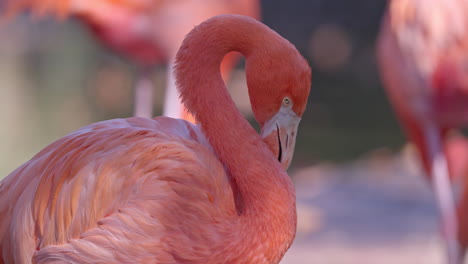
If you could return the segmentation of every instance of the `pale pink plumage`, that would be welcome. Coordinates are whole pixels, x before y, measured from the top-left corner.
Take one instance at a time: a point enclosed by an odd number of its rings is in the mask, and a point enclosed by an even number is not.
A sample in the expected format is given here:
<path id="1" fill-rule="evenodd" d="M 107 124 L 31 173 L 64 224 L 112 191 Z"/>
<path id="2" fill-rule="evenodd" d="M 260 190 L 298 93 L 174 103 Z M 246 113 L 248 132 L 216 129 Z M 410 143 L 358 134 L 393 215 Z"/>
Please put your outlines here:
<path id="1" fill-rule="evenodd" d="M 74 263 L 109 263 L 116 262 L 133 263 L 173 263 L 175 258 L 169 252 L 174 251 L 182 260 L 187 253 L 187 261 L 209 253 L 200 245 L 217 243 L 218 233 L 229 232 L 233 234 L 234 230 L 217 230 L 216 222 L 222 222 L 236 215 L 232 192 L 222 165 L 207 147 L 206 141 L 200 130 L 184 121 L 162 118 L 158 118 L 151 122 L 138 118 L 106 121 L 87 126 L 57 141 L 39 153 L 29 162 L 19 168 L 3 181 L 0 187 L 2 220 L 0 229 L 3 236 L 3 257 L 6 263 L 29 263 L 35 248 L 41 249 L 36 253 L 37 263 L 46 263 L 58 256 Z M 190 233 L 196 234 L 194 238 L 186 238 Z M 13 246 L 21 248 L 18 253 Z M 188 172 L 197 177 L 188 177 Z M 184 229 L 189 229 L 189 234 Z"/>
<path id="2" fill-rule="evenodd" d="M 96 123 L 80 129 L 51 144 L 0 182 L 0 263 L 48 263 L 52 262 L 85 263 L 278 263 L 294 239 L 296 221 L 294 189 L 290 179 L 282 167 L 288 167 L 292 154 L 298 119 L 304 112 L 310 87 L 310 69 L 307 63 L 292 45 L 264 25 L 250 18 L 234 15 L 223 15 L 209 20 L 194 29 L 187 37 L 179 53 L 176 74 L 184 101 L 200 122 L 199 127 L 185 121 L 162 117 L 152 119 L 136 118 L 112 120 Z M 278 140 L 264 142 L 235 107 L 223 83 L 219 69 L 221 60 L 228 51 L 238 51 L 246 55 L 248 87 L 254 113 L 261 126 L 263 139 L 274 137 Z M 283 97 L 289 97 L 292 103 L 284 103 Z M 288 130 L 292 121 L 292 135 Z"/>
<path id="3" fill-rule="evenodd" d="M 378 55 L 382 76 L 387 92 L 397 114 L 410 139 L 414 142 L 420 153 L 423 166 L 433 187 L 442 218 L 443 231 L 447 244 L 448 263 L 462 263 L 463 251 L 457 241 L 458 225 L 466 225 L 462 222 L 457 223 L 455 204 L 448 172 L 458 170 L 447 166 L 455 166 L 453 161 L 447 159 L 444 150 L 449 130 L 468 125 L 468 82 L 466 69 L 468 45 L 468 2 L 463 0 L 390 0 L 387 13 L 384 19 L 378 43 Z"/>

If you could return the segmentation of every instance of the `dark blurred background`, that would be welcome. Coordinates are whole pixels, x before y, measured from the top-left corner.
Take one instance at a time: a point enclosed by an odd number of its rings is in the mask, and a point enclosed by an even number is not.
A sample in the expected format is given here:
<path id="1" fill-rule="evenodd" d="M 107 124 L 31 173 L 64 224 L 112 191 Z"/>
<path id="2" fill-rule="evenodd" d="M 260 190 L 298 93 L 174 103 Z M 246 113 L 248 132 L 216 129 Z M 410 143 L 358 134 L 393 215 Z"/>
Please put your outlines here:
<path id="1" fill-rule="evenodd" d="M 294 1 L 288 2 L 277 0 L 273 1 L 263 1 L 263 21 L 297 46 L 300 51 L 308 58 L 313 70 L 312 89 L 307 112 L 304 116 L 298 142 L 296 164 L 325 160 L 342 162 L 351 160 L 365 153 L 377 148 L 397 149 L 404 141 L 384 93 L 379 78 L 375 55 L 375 43 L 386 2 L 381 0 L 364 0 L 356 1 L 336 0 Z"/>

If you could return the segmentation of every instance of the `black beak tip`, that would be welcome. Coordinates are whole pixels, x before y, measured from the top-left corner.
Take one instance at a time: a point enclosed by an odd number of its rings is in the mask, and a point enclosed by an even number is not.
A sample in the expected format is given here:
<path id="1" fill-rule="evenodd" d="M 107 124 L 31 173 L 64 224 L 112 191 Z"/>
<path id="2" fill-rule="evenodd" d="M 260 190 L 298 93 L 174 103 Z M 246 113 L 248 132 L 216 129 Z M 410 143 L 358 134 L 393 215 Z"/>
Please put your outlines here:
<path id="1" fill-rule="evenodd" d="M 282 160 L 282 148 L 280 135 L 280 131 L 278 125 L 276 125 L 277 129 L 277 134 L 279 149 L 278 157 L 278 161 L 281 162 Z"/>

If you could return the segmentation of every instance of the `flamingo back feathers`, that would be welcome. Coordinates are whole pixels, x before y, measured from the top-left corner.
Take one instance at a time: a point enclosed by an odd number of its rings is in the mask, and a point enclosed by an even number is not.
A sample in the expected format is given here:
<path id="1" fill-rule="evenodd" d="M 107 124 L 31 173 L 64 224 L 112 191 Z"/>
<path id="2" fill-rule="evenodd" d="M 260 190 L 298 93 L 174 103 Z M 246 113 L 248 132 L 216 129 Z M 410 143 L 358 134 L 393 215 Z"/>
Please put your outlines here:
<path id="1" fill-rule="evenodd" d="M 164 118 L 157 118 L 151 121 L 138 118 L 124 120 L 114 120 L 97 123 L 81 129 L 53 143 L 7 177 L 0 185 L 0 193 L 4 198 L 0 199 L 0 211 L 2 218 L 0 225 L 0 233 L 3 258 L 13 262 L 27 261 L 34 254 L 36 263 L 46 263 L 50 261 L 65 260 L 76 263 L 149 262 L 152 256 L 162 263 L 174 261 L 174 256 L 186 257 L 189 262 L 196 263 L 197 258 L 210 253 L 200 245 L 213 245 L 220 236 L 213 234 L 213 227 L 237 215 L 228 178 L 222 165 L 216 158 L 199 130 L 187 122 Z M 26 237 L 31 239 L 19 245 L 12 245 L 13 241 L 23 241 Z M 182 248 L 187 252 L 174 252 Z"/>

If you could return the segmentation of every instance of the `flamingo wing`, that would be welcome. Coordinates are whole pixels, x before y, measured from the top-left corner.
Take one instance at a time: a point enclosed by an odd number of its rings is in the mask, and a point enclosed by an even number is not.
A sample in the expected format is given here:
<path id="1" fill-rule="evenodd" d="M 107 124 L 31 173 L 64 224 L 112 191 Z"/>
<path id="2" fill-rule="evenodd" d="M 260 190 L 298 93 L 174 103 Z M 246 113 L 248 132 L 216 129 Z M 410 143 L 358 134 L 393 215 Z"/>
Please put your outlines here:
<path id="1" fill-rule="evenodd" d="M 389 13 L 385 19 L 380 42 L 381 47 L 380 56 L 384 58 L 381 62 L 384 69 L 389 72 L 388 77 L 383 79 L 394 88 L 388 90 L 398 107 L 408 113 L 416 113 L 420 119 L 428 115 L 433 107 L 431 98 L 434 94 L 432 90 L 425 88 L 429 86 L 434 89 L 432 82 L 434 73 L 439 67 L 441 63 L 446 63 L 447 56 L 454 53 L 461 54 L 468 46 L 468 2 L 459 0 L 450 0 L 441 5 L 439 1 L 409 0 L 401 0 L 397 1 L 391 1 Z M 404 103 L 408 101 L 413 102 L 410 104 Z"/>
<path id="2" fill-rule="evenodd" d="M 37 263 L 47 263 L 55 261 L 66 261 L 70 263 L 174 263 L 175 256 L 186 257 L 189 262 L 198 255 L 210 254 L 202 245 L 213 245 L 215 239 L 221 237 L 214 234 L 216 225 L 236 215 L 232 190 L 223 166 L 215 156 L 199 129 L 188 122 L 166 118 L 145 119 L 139 118 L 130 118 L 106 121 L 87 126 L 53 143 L 16 170 L 0 183 L 0 257 L 7 263 L 31 263 L 32 258 Z M 174 252 L 181 249 L 185 252 Z"/>

